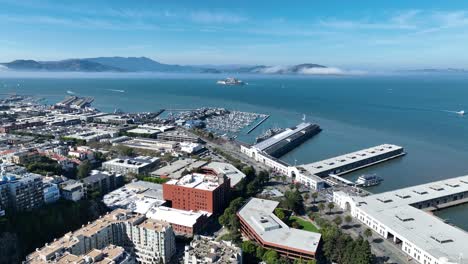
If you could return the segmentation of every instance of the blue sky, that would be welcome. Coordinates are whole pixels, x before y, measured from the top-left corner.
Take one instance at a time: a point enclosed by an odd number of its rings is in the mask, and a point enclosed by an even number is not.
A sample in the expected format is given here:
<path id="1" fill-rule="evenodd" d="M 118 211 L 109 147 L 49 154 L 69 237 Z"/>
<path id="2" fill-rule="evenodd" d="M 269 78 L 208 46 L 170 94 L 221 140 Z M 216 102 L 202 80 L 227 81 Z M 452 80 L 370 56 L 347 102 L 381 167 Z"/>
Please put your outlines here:
<path id="1" fill-rule="evenodd" d="M 165 63 L 192 64 L 253 64 L 286 65 L 309 62 L 341 67 L 358 68 L 468 67 L 468 1 L 312 1 L 116 1 L 62 1 L 0 0 L 0 61 L 8 61 L 21 58 L 30 58 L 38 60 L 50 60 L 102 56 L 146 56 Z"/>

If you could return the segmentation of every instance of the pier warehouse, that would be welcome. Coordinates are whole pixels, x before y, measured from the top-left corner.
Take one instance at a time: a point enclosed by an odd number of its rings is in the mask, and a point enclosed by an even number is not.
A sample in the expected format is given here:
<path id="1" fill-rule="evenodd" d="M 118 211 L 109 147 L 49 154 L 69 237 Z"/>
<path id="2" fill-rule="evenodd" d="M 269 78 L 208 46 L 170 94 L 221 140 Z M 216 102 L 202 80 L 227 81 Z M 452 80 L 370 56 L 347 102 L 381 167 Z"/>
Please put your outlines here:
<path id="1" fill-rule="evenodd" d="M 287 175 L 289 175 L 288 170 L 289 165 L 279 160 L 279 158 L 296 147 L 321 131 L 321 129 L 317 124 L 305 123 L 301 123 L 295 127 L 286 129 L 286 130 L 263 141 L 252 146 L 241 146 L 241 152 L 247 155 L 257 161 L 263 163 L 277 171 Z"/>
<path id="2" fill-rule="evenodd" d="M 468 175 L 444 180 L 373 195 L 365 197 L 360 197 L 340 191 L 334 193 L 333 200 L 338 206 L 351 212 L 351 215 L 383 237 L 391 240 L 412 259 L 419 263 L 426 264 L 468 264 L 468 258 L 468 234 L 464 231 L 448 224 L 426 211 L 457 204 L 468 202 Z"/>
<path id="3" fill-rule="evenodd" d="M 331 175 L 329 174 L 337 175 L 341 175 L 360 169 L 398 157 L 405 155 L 403 147 L 389 144 L 384 144 L 343 155 L 328 159 L 312 163 L 297 166 L 290 169 L 290 176 L 295 177 L 296 181 L 306 185 L 315 189 L 323 188 L 323 182 L 322 178 Z"/>

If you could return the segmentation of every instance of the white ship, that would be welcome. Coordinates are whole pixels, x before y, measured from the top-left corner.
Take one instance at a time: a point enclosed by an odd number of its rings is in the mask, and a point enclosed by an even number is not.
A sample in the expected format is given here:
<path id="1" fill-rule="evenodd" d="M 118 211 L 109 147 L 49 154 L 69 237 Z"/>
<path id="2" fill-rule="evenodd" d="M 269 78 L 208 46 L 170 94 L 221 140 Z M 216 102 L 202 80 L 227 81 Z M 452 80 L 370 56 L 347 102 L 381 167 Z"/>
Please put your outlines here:
<path id="1" fill-rule="evenodd" d="M 375 175 L 362 175 L 355 182 L 357 186 L 361 186 L 365 187 L 374 186 L 379 184 L 384 180 L 379 177 Z"/>
<path id="2" fill-rule="evenodd" d="M 219 80 L 218 79 L 217 84 L 224 85 L 244 85 L 245 83 L 243 81 L 230 77 L 228 78 L 227 78 L 223 80 Z"/>

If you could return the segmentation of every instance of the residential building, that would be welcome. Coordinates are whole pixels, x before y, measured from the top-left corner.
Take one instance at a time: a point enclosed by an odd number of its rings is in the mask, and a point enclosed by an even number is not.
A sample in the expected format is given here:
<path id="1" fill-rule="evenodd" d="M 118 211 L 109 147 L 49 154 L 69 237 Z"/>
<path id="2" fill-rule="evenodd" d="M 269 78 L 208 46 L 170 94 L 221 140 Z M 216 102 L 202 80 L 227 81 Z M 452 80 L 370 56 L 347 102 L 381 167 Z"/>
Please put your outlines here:
<path id="1" fill-rule="evenodd" d="M 108 171 L 125 175 L 133 174 L 136 175 L 148 173 L 159 163 L 159 158 L 156 157 L 140 156 L 135 158 L 127 158 L 123 159 L 119 158 L 104 162 L 102 165 L 103 169 Z"/>
<path id="2" fill-rule="evenodd" d="M 203 211 L 216 214 L 222 212 L 227 205 L 229 200 L 230 186 L 230 179 L 223 174 L 218 174 L 213 172 L 208 174 L 194 173 L 188 174 L 177 180 L 171 180 L 163 184 L 163 194 L 164 198 L 172 208 L 196 211 Z"/>
<path id="3" fill-rule="evenodd" d="M 189 245 L 185 247 L 184 258 L 184 264 L 209 264 L 213 263 L 226 264 L 226 263 L 233 264 L 243 264 L 242 252 L 241 248 L 237 246 L 230 241 L 217 241 L 212 237 L 202 236 L 196 235 Z"/>
<path id="4" fill-rule="evenodd" d="M 200 211 L 195 212 L 166 207 L 164 206 L 154 206 L 149 209 L 146 215 L 148 218 L 170 223 L 176 235 L 188 236 L 189 237 L 199 233 L 204 227 L 208 219 L 211 215 L 211 213 Z"/>
<path id="5" fill-rule="evenodd" d="M 108 193 L 123 185 L 124 180 L 122 175 L 106 171 L 93 170 L 90 175 L 82 180 L 84 188 L 84 197 L 88 197 L 94 192 L 99 192 L 100 196 Z"/>
<path id="6" fill-rule="evenodd" d="M 47 182 L 43 181 L 43 189 L 44 201 L 46 204 L 53 203 L 59 200 L 60 198 L 60 192 L 57 184 L 51 182 Z"/>
<path id="7" fill-rule="evenodd" d="M 55 263 L 65 254 L 82 255 L 89 254 L 95 250 L 104 250 L 105 248 L 113 245 L 127 248 L 135 254 L 138 263 L 149 264 L 168 263 L 175 253 L 175 236 L 171 226 L 167 223 L 150 219 L 140 214 L 134 213 L 121 209 L 117 209 L 101 217 L 95 221 L 73 232 L 70 232 L 30 254 L 26 257 L 25 264 L 46 263 Z"/>
<path id="8" fill-rule="evenodd" d="M 57 256 L 53 261 L 47 261 L 40 259 L 32 261 L 29 263 L 40 264 L 48 264 L 46 263 L 63 264 L 79 263 L 86 264 L 136 264 L 136 261 L 133 255 L 128 252 L 122 247 L 113 245 L 109 245 L 101 249 L 94 249 L 85 254 L 81 255 L 76 255 L 66 252 L 61 255 Z"/>
<path id="9" fill-rule="evenodd" d="M 61 197 L 64 199 L 68 200 L 75 201 L 75 202 L 81 200 L 84 196 L 84 187 L 83 183 L 76 181 L 69 181 L 60 185 Z"/>
<path id="10" fill-rule="evenodd" d="M 41 206 L 44 204 L 44 198 L 42 177 L 39 175 L 30 173 L 18 174 L 2 173 L 0 183 L 0 207 L 8 211 L 9 209 L 15 211 L 28 211 Z"/>
<path id="11" fill-rule="evenodd" d="M 303 230 L 291 228 L 278 218 L 274 213 L 275 208 L 278 206 L 279 202 L 275 201 L 255 198 L 251 198 L 237 213 L 240 221 L 242 234 L 267 249 L 272 249 L 276 251 L 282 256 L 292 259 L 303 259 L 308 260 L 315 259 L 316 255 L 321 239 L 320 233 L 311 232 Z"/>

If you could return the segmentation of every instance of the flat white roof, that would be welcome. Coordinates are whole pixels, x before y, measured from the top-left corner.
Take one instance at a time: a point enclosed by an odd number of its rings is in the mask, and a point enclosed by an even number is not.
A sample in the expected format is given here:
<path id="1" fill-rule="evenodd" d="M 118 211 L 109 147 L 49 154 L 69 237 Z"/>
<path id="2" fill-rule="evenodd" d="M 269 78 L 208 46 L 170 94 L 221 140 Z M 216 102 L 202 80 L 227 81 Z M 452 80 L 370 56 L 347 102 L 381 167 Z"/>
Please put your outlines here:
<path id="1" fill-rule="evenodd" d="M 189 171 L 195 168 L 198 168 L 203 166 L 207 164 L 209 162 L 201 160 L 197 161 L 194 159 L 186 158 L 188 159 L 178 160 L 168 165 L 160 168 L 150 173 L 153 175 L 160 176 L 167 176 L 176 179 L 178 179 L 182 177 L 182 172 L 186 169 Z"/>
<path id="2" fill-rule="evenodd" d="M 377 146 L 361 150 L 354 152 L 331 158 L 324 160 L 297 166 L 303 168 L 312 174 L 319 174 L 325 171 L 329 170 L 353 163 L 373 157 L 393 151 L 399 149 L 403 149 L 403 147 L 395 145 L 389 144 L 383 144 Z"/>
<path id="3" fill-rule="evenodd" d="M 468 233 L 458 228 L 445 223 L 440 219 L 429 213 L 410 205 L 461 193 L 465 193 L 464 198 L 468 198 L 468 176 L 463 176 L 455 178 L 423 184 L 365 197 L 355 197 L 356 204 L 358 208 L 395 232 L 400 238 L 404 238 L 435 257 L 440 258 L 446 258 L 454 263 L 458 263 L 460 254 L 464 253 L 464 260 L 460 263 L 468 263 L 468 243 Z"/>
<path id="4" fill-rule="evenodd" d="M 196 212 L 177 209 L 161 206 L 157 207 L 153 207 L 147 212 L 146 217 L 156 220 L 163 221 L 173 224 L 185 226 L 189 227 L 193 227 L 195 225 L 199 218 L 206 214 L 208 218 L 211 214 L 207 212 L 201 211 Z"/>
<path id="5" fill-rule="evenodd" d="M 281 247 L 287 247 L 296 249 L 296 250 L 309 252 L 315 254 L 321 238 L 321 234 L 292 228 L 289 227 L 273 214 L 274 210 L 280 202 L 256 198 L 252 198 L 239 210 L 238 214 L 243 220 L 264 242 L 277 245 Z"/>
<path id="6" fill-rule="evenodd" d="M 218 181 L 218 176 L 195 173 L 190 173 L 192 174 L 188 174 L 177 180 L 176 179 L 168 181 L 166 184 L 172 185 L 176 185 L 185 187 L 189 188 L 205 190 L 213 191 L 214 190 L 221 185 Z"/>
<path id="7" fill-rule="evenodd" d="M 293 128 L 288 128 L 284 131 L 265 140 L 260 142 L 257 144 L 253 145 L 253 148 L 255 148 L 261 151 L 262 151 L 283 140 L 311 125 L 310 123 L 302 123 Z"/>
<path id="8" fill-rule="evenodd" d="M 246 177 L 246 175 L 231 164 L 222 162 L 210 162 L 210 163 L 203 167 L 208 168 L 215 170 L 217 173 L 221 173 L 227 176 L 230 180 L 231 187 L 233 187 L 237 185 L 242 179 Z"/>
<path id="9" fill-rule="evenodd" d="M 151 206 L 156 204 L 160 205 L 164 203 L 163 196 L 163 192 L 162 185 L 148 182 L 140 181 L 136 181 L 128 184 L 105 195 L 104 194 L 103 201 L 105 205 L 112 209 L 119 208 L 127 209 L 132 211 L 139 212 L 144 214 L 149 208 Z"/>
<path id="10" fill-rule="evenodd" d="M 151 129 L 147 128 L 135 128 L 127 131 L 128 133 L 141 134 L 146 134 L 151 135 L 156 134 L 161 132 L 158 130 Z"/>
<path id="11" fill-rule="evenodd" d="M 138 156 L 140 157 L 123 159 L 118 158 L 104 162 L 103 165 L 108 164 L 115 165 L 123 167 L 133 168 L 137 167 L 138 168 L 146 166 L 151 164 L 159 160 L 160 159 L 156 157 Z"/>

